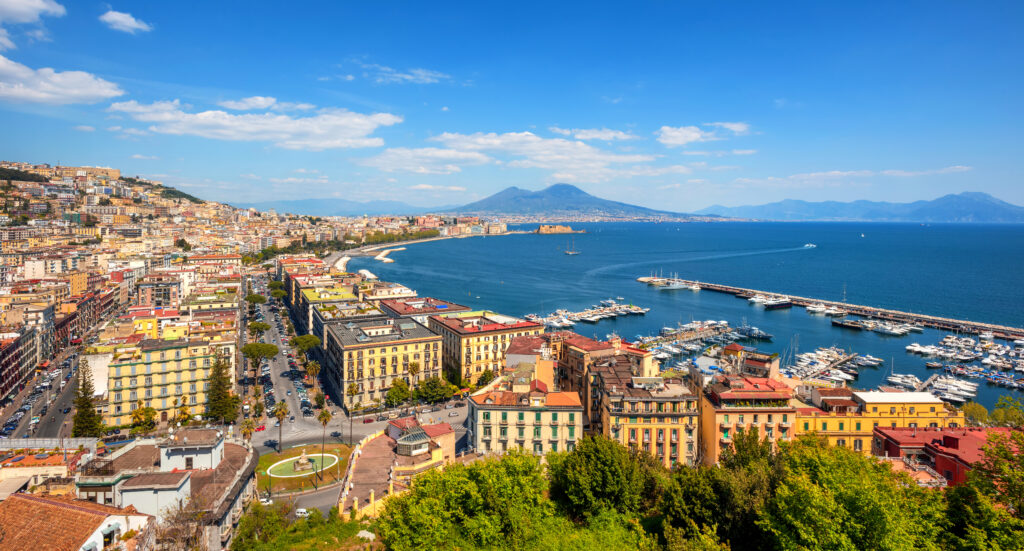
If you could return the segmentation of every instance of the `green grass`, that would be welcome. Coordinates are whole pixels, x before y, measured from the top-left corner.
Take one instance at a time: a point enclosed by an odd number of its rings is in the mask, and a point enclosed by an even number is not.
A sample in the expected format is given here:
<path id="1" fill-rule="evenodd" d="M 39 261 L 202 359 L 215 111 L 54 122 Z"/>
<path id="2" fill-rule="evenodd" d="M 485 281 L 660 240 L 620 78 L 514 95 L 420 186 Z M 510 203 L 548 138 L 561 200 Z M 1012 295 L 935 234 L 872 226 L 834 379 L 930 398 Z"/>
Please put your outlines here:
<path id="1" fill-rule="evenodd" d="M 321 450 L 320 444 L 311 444 L 293 448 L 285 449 L 283 453 L 273 453 L 260 455 L 257 471 L 260 495 L 265 495 L 269 488 L 275 495 L 284 492 L 291 492 L 312 489 L 337 482 L 344 476 L 350 451 L 350 447 L 340 444 L 327 443 L 323 452 L 338 456 L 340 461 L 323 472 L 323 480 L 318 480 L 313 476 L 290 478 L 276 478 L 268 475 L 267 470 L 274 464 L 284 459 L 297 459 L 305 451 L 308 456 L 319 455 Z"/>

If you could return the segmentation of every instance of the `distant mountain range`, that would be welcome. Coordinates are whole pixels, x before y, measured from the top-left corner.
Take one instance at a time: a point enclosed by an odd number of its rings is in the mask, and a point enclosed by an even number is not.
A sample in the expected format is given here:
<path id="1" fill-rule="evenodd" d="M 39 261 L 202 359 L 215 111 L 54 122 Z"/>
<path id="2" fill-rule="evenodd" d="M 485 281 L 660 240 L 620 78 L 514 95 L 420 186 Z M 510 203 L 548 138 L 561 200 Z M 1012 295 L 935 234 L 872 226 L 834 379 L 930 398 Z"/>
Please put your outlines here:
<path id="1" fill-rule="evenodd" d="M 316 216 L 350 216 L 391 214 L 400 215 L 432 213 L 491 215 L 510 215 L 561 218 L 573 216 L 628 218 L 676 218 L 692 216 L 686 214 L 656 210 L 600 198 L 587 193 L 575 186 L 567 184 L 554 184 L 542 190 L 532 191 L 515 187 L 510 187 L 484 199 L 462 206 L 419 207 L 398 201 L 378 201 L 360 202 L 341 199 L 316 199 L 282 200 L 251 203 L 239 203 L 234 205 L 243 208 L 255 208 L 262 211 L 272 209 L 282 213 L 292 213 Z"/>
<path id="2" fill-rule="evenodd" d="M 958 194 L 951 194 L 934 199 L 903 203 L 868 201 L 838 202 L 834 201 L 812 202 L 791 199 L 755 206 L 726 207 L 717 205 L 700 210 L 698 214 L 713 214 L 725 217 L 785 221 L 860 221 L 883 222 L 922 222 L 943 223 L 964 222 L 987 223 L 1024 223 L 1024 208 L 998 199 L 986 193 L 978 192 L 966 192 Z"/>
<path id="3" fill-rule="evenodd" d="M 567 184 L 554 184 L 542 190 L 532 191 L 516 187 L 509 187 L 487 198 L 453 209 L 454 212 L 468 214 L 537 216 L 542 217 L 589 216 L 598 217 L 675 218 L 692 216 L 687 214 L 656 210 L 620 202 L 603 199 L 589 194 L 575 186 Z"/>

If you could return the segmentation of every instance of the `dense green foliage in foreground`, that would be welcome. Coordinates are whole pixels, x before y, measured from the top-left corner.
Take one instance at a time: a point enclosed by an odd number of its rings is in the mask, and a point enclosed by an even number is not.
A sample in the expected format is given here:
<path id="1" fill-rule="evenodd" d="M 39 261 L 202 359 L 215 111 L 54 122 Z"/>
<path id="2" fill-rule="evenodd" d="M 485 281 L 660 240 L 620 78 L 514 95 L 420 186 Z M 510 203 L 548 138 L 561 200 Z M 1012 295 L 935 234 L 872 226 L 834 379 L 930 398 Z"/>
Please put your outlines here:
<path id="1" fill-rule="evenodd" d="M 232 550 L 359 548 L 357 531 L 370 528 L 388 549 L 641 550 L 701 551 L 744 550 L 1024 550 L 1024 431 L 994 436 L 967 484 L 942 490 L 921 488 L 886 464 L 842 448 L 830 447 L 824 439 L 803 437 L 773 450 L 753 433 L 737 433 L 733 446 L 722 455 L 720 467 L 665 469 L 647 454 L 634 452 L 603 437 L 582 439 L 574 451 L 548 454 L 546 466 L 536 457 L 519 451 L 420 475 L 409 492 L 391 499 L 372 527 L 340 518 L 334 510 L 326 520 L 315 511 L 309 519 L 290 522 L 288 505 L 261 506 L 254 503 L 240 522 Z"/>
<path id="2" fill-rule="evenodd" d="M 549 454 L 546 470 L 537 457 L 519 453 L 427 473 L 416 479 L 411 492 L 390 500 L 373 528 L 384 544 L 393 549 L 669 549 L 803 550 L 1024 549 L 1024 529 L 1019 502 L 1024 474 L 1024 458 L 1014 450 L 1024 449 L 1024 433 L 994 441 L 967 485 L 945 490 L 923 489 L 885 464 L 845 449 L 830 447 L 825 440 L 809 437 L 783 444 L 775 452 L 753 432 L 737 435 L 734 446 L 722 456 L 721 467 L 682 468 L 669 472 L 650 458 L 601 437 L 583 439 L 574 451 Z"/>

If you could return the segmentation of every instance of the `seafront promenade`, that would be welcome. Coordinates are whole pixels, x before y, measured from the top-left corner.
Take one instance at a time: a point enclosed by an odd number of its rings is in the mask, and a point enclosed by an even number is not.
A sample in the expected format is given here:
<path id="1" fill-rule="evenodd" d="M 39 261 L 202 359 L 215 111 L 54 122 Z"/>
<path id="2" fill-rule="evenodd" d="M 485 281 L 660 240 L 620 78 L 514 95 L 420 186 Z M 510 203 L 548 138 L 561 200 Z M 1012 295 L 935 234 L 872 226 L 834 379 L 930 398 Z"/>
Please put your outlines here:
<path id="1" fill-rule="evenodd" d="M 1024 328 L 1011 327 L 1002 325 L 956 319 L 848 303 L 745 288 L 719 284 L 678 279 L 672 279 L 672 281 L 692 285 L 698 285 L 700 289 L 729 294 L 742 298 L 747 298 L 756 294 L 787 297 L 795 306 L 804 307 L 817 304 L 841 309 L 850 314 L 872 319 L 912 324 L 961 333 L 977 334 L 991 332 L 994 337 L 1009 340 L 1024 338 Z M 637 281 L 654 285 L 660 280 L 664 280 L 668 278 L 637 277 Z"/>

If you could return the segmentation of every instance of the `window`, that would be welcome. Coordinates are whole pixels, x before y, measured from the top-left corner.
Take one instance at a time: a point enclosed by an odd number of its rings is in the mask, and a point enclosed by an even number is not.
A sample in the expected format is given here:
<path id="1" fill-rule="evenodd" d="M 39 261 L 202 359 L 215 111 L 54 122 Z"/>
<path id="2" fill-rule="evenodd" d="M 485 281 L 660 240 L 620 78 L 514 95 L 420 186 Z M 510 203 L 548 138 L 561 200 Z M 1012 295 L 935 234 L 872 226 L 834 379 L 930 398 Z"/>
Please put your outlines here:
<path id="1" fill-rule="evenodd" d="M 519 427 L 518 430 L 518 437 L 519 439 L 523 439 L 524 438 L 525 430 L 523 427 Z"/>
<path id="2" fill-rule="evenodd" d="M 519 412 L 518 415 L 518 419 L 519 421 L 523 421 L 525 420 L 525 416 L 524 412 Z"/>
<path id="3" fill-rule="evenodd" d="M 861 439 L 854 439 L 853 443 L 853 447 L 854 451 L 862 451 L 862 443 Z"/>
<path id="4" fill-rule="evenodd" d="M 558 420 L 558 413 L 556 412 L 552 412 L 551 415 L 551 421 L 553 422 L 557 422 Z"/>
<path id="5" fill-rule="evenodd" d="M 536 439 L 541 438 L 541 427 L 534 427 L 533 436 Z"/>
<path id="6" fill-rule="evenodd" d="M 535 422 L 539 423 L 542 422 L 542 413 L 538 411 L 539 412 L 535 412 Z"/>
<path id="7" fill-rule="evenodd" d="M 842 431 L 844 430 L 844 424 L 843 422 L 839 422 L 839 430 Z"/>
<path id="8" fill-rule="evenodd" d="M 551 451 L 557 452 L 558 450 L 557 442 L 551 442 L 550 447 Z"/>
<path id="9" fill-rule="evenodd" d="M 862 430 L 861 429 L 861 422 L 856 422 L 855 426 L 855 430 L 858 431 Z"/>
<path id="10" fill-rule="evenodd" d="M 501 420 L 503 421 L 507 421 L 507 412 L 502 412 L 501 416 Z"/>
<path id="11" fill-rule="evenodd" d="M 574 436 L 575 427 L 570 425 L 568 428 L 568 438 L 573 440 Z"/>
<path id="12" fill-rule="evenodd" d="M 194 463 L 193 464 L 193 459 L 192 457 L 189 457 L 185 458 L 185 468 L 191 470 L 189 469 L 193 469 Z"/>
<path id="13" fill-rule="evenodd" d="M 827 422 L 822 422 L 821 427 L 821 429 L 823 432 L 828 430 L 827 426 Z"/>
<path id="14" fill-rule="evenodd" d="M 557 439 L 558 437 L 558 428 L 556 427 L 551 427 L 551 439 Z"/>
<path id="15" fill-rule="evenodd" d="M 808 431 L 809 433 L 809 422 L 804 422 L 804 431 Z"/>
<path id="16" fill-rule="evenodd" d="M 482 417 L 484 421 L 489 421 L 490 419 L 490 412 L 485 412 L 487 411 L 483 412 Z"/>

